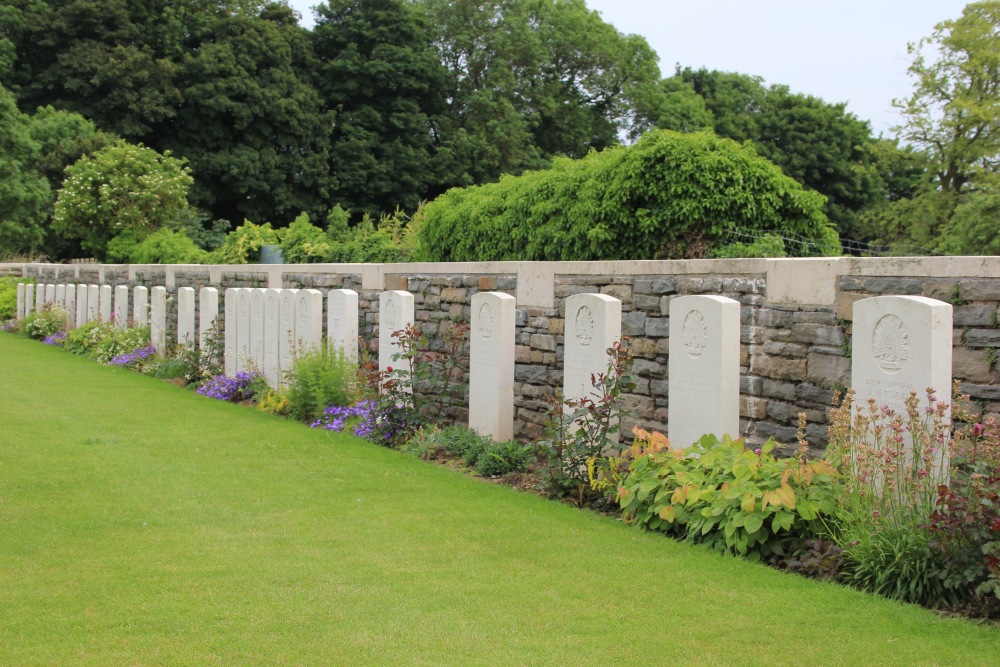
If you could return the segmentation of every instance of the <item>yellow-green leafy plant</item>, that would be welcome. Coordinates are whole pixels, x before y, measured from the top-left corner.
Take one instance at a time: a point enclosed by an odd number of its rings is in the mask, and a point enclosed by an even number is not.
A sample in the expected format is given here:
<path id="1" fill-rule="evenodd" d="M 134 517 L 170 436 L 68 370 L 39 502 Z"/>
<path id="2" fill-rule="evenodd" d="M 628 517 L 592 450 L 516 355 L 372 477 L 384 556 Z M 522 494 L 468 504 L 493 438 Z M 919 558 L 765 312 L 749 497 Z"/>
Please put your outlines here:
<path id="1" fill-rule="evenodd" d="M 627 521 L 637 527 L 664 532 L 693 543 L 704 543 L 716 550 L 743 555 L 755 560 L 771 556 L 779 548 L 824 532 L 823 520 L 836 512 L 839 489 L 837 471 L 827 460 L 808 460 L 804 447 L 796 457 L 779 459 L 772 455 L 776 442 L 769 440 L 756 450 L 749 449 L 743 441 L 706 435 L 685 450 L 670 449 L 644 455 L 635 460 L 619 492 L 619 501 Z"/>

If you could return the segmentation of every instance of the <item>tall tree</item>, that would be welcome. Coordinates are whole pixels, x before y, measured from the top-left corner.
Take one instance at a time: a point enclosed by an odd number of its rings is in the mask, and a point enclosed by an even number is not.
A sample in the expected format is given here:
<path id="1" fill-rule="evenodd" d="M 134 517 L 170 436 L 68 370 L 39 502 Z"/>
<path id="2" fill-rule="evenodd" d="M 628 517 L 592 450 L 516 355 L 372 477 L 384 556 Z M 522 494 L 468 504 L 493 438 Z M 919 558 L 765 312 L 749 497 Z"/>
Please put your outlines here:
<path id="1" fill-rule="evenodd" d="M 49 183 L 35 170 L 35 162 L 40 152 L 40 146 L 30 137 L 30 121 L 17 108 L 13 94 L 0 85 L 0 255 L 36 250 L 40 247 L 43 240 L 43 225 L 46 215 L 46 206 L 50 197 Z"/>
<path id="2" fill-rule="evenodd" d="M 932 35 L 908 46 L 914 58 L 908 71 L 915 79 L 915 88 L 908 98 L 893 101 L 905 120 L 896 129 L 901 139 L 918 147 L 926 153 L 941 190 L 947 193 L 960 193 L 978 171 L 995 172 L 1000 154 L 1000 1 L 988 0 L 967 5 L 958 19 L 944 21 L 936 25 Z M 937 50 L 937 58 L 930 62 L 924 53 L 930 47 Z"/>
<path id="3" fill-rule="evenodd" d="M 843 237 L 856 238 L 864 233 L 859 213 L 886 198 L 885 184 L 875 153 L 876 140 L 868 123 L 847 112 L 844 103 L 831 104 L 815 97 L 791 92 L 784 84 L 765 87 L 761 78 L 741 74 L 686 68 L 678 72 L 679 77 L 693 86 L 696 92 L 704 98 L 707 109 L 713 115 L 715 133 L 739 141 L 751 141 L 761 155 L 769 159 L 795 180 L 827 197 L 826 213 Z"/>
<path id="4" fill-rule="evenodd" d="M 291 8 L 278 2 L 266 5 L 259 16 L 223 15 L 196 51 L 185 55 L 180 74 L 184 102 L 158 146 L 188 159 L 197 181 L 192 191 L 193 203 L 209 210 L 215 218 L 290 221 L 303 210 L 320 217 L 325 211 L 329 187 L 329 142 L 331 118 L 321 111 L 320 97 L 309 80 L 313 64 L 307 31 L 299 27 Z"/>
<path id="5" fill-rule="evenodd" d="M 427 11 L 442 62 L 448 70 L 449 130 L 445 145 L 457 161 L 456 177 L 481 182 L 547 164 L 552 156 L 581 157 L 594 147 L 599 149 L 617 143 L 619 133 L 630 129 L 636 122 L 637 97 L 660 78 L 655 54 L 642 37 L 622 35 L 580 0 L 416 0 Z"/>
<path id="6" fill-rule="evenodd" d="M 423 197 L 436 188 L 434 159 L 447 101 L 445 97 L 446 72 L 439 61 L 422 15 L 404 0 L 333 0 L 316 7 L 317 21 L 312 33 L 314 52 L 320 62 L 316 84 L 325 108 L 335 113 L 331 142 L 331 160 L 336 179 L 330 194 L 334 202 L 353 212 L 378 215 L 401 206 L 412 211 Z"/>

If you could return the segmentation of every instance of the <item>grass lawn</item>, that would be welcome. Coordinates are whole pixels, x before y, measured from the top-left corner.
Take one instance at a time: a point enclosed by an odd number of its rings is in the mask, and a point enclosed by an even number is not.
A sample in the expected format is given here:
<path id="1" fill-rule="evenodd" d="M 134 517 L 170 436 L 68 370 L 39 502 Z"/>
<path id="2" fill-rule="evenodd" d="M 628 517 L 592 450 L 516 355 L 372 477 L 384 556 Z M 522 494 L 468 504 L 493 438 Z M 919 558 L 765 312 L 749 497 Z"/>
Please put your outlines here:
<path id="1" fill-rule="evenodd" d="M 353 438 L 336 436 L 237 406 L 220 403 L 156 380 L 106 367 L 12 335 L 0 335 L 0 665 L 289 665 L 352 664 L 757 665 L 769 664 L 1000 665 L 1000 630 L 936 616 L 928 611 L 793 576 L 635 531 L 613 520 L 503 488 Z"/>

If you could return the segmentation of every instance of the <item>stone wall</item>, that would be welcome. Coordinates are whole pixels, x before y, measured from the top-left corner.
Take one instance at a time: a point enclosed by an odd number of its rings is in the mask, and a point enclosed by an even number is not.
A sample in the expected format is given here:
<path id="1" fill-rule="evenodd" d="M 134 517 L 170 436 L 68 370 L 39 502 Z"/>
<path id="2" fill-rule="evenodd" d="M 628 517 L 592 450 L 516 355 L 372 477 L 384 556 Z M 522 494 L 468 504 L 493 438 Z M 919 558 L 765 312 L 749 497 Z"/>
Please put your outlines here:
<path id="1" fill-rule="evenodd" d="M 851 305 L 860 298 L 888 294 L 915 294 L 940 299 L 954 304 L 954 375 L 974 400 L 977 412 L 1000 415 L 998 308 L 1000 304 L 1000 257 L 960 257 L 952 258 L 872 258 L 701 260 L 614 262 L 505 262 L 452 264 L 183 266 L 0 264 L 0 273 L 35 277 L 44 282 L 165 285 L 172 297 L 181 286 L 239 287 L 351 288 L 359 293 L 360 333 L 372 350 L 377 347 L 378 294 L 385 289 L 404 289 L 414 294 L 416 324 L 431 337 L 453 320 L 469 321 L 472 295 L 479 291 L 503 291 L 518 298 L 515 378 L 516 434 L 526 439 L 540 435 L 546 412 L 546 398 L 562 384 L 564 302 L 568 296 L 586 291 L 607 294 L 622 300 L 622 331 L 635 357 L 636 390 L 626 398 L 643 427 L 666 431 L 669 399 L 667 377 L 670 299 L 683 295 L 718 294 L 741 302 L 740 428 L 752 443 L 771 436 L 786 444 L 794 443 L 798 413 L 806 413 L 810 442 L 825 445 L 827 410 L 835 392 L 850 383 Z"/>

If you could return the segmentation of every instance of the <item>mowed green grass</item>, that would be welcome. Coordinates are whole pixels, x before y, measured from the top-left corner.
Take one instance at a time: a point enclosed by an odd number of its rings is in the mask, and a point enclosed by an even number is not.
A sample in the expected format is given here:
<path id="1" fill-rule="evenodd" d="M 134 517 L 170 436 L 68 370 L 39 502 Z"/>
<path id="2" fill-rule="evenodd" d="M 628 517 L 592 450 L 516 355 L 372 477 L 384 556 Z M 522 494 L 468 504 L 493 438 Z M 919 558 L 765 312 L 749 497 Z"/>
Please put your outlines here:
<path id="1" fill-rule="evenodd" d="M 106 367 L 9 334 L 0 338 L 0 665 L 353 665 L 357 664 L 490 665 L 764 665 L 769 664 L 1000 665 L 1000 631 L 786 574 L 635 531 L 613 520 L 503 488 L 348 437 L 335 436 L 237 406 L 219 403 L 153 379 Z"/>

